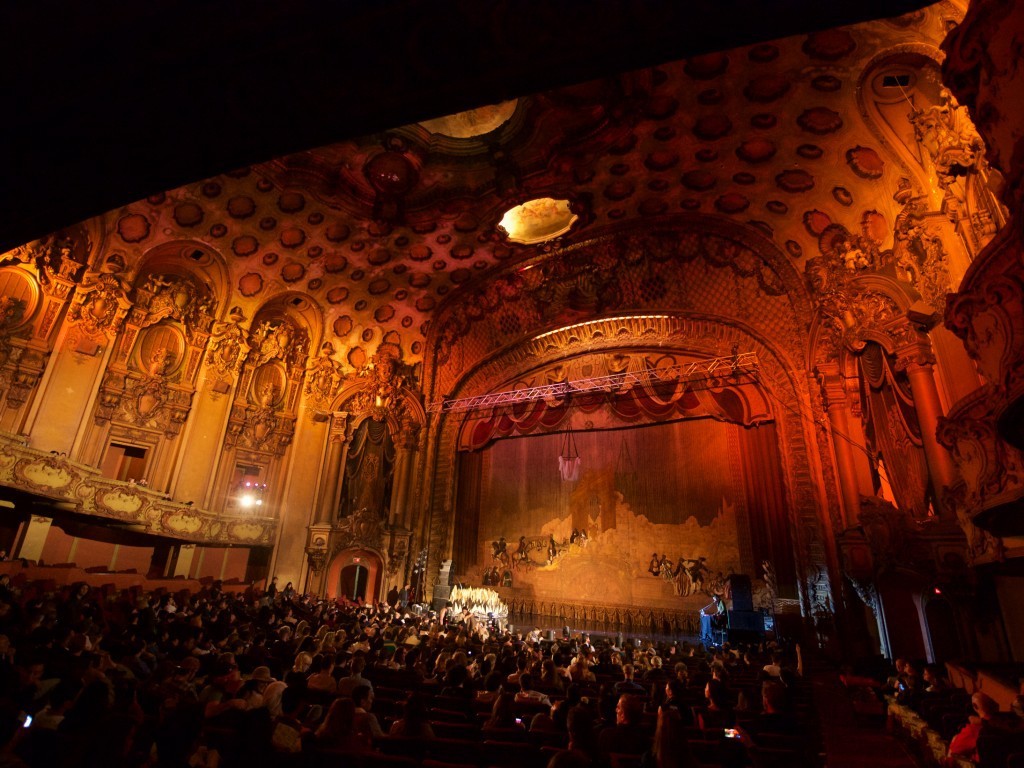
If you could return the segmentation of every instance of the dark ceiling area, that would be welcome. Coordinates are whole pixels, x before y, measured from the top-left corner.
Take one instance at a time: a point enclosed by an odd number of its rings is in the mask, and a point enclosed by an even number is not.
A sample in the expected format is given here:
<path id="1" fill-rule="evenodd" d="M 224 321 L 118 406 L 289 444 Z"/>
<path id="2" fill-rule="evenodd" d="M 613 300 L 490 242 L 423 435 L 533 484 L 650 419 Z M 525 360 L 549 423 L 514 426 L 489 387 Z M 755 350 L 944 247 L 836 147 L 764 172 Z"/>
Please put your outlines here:
<path id="1" fill-rule="evenodd" d="M 5 182 L 0 188 L 0 251 L 151 194 L 256 162 L 393 127 L 551 88 L 712 51 L 908 12 L 928 4 L 927 0 L 773 0 L 627 1 L 536 0 L 417 2 L 412 0 L 249 2 L 34 3 L 25 1 L 0 8 L 0 86 L 4 108 L 0 139 Z"/>

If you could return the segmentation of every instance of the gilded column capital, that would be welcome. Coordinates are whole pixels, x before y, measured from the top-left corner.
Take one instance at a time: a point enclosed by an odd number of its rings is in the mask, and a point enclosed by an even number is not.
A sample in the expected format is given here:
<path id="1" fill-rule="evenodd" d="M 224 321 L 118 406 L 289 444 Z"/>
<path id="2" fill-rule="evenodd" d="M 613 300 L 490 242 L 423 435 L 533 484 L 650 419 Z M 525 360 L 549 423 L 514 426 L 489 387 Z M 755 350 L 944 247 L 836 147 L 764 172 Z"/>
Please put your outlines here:
<path id="1" fill-rule="evenodd" d="M 348 441 L 347 429 L 348 425 L 349 413 L 344 411 L 335 412 L 331 415 L 330 424 L 329 442 L 332 444 L 343 445 Z"/>

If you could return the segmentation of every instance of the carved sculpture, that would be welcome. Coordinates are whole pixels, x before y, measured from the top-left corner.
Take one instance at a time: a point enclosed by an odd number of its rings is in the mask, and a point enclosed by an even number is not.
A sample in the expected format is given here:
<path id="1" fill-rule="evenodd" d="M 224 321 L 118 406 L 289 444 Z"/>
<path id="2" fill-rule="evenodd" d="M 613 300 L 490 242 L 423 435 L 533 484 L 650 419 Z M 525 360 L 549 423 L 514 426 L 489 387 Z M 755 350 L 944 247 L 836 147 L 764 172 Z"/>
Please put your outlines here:
<path id="1" fill-rule="evenodd" d="M 341 379 L 341 365 L 332 358 L 335 352 L 334 346 L 329 342 L 324 342 L 321 347 L 320 355 L 310 363 L 306 376 L 305 392 L 314 406 L 323 407 L 333 399 Z"/>
<path id="2" fill-rule="evenodd" d="M 237 373 L 239 367 L 251 349 L 248 339 L 248 332 L 241 325 L 247 318 L 238 306 L 231 308 L 227 320 L 216 325 L 213 332 L 213 341 L 210 346 L 207 358 L 208 364 L 214 371 L 217 377 L 223 380 L 229 379 Z"/>
<path id="3" fill-rule="evenodd" d="M 144 316 L 138 318 L 138 325 L 143 328 L 151 326 L 168 318 L 179 321 L 191 333 L 197 330 L 208 331 L 212 321 L 212 314 L 215 309 L 215 303 L 207 290 L 200 290 L 193 281 L 175 275 L 151 274 L 147 279 L 136 291 L 136 308 L 145 312 Z"/>
<path id="4" fill-rule="evenodd" d="M 898 277 L 914 285 L 926 302 L 939 312 L 945 308 L 945 294 L 954 287 L 947 267 L 948 257 L 941 237 L 937 232 L 931 231 L 925 223 L 923 197 L 914 195 L 909 180 L 902 178 L 893 196 L 894 200 L 903 206 L 894 221 L 894 244 L 889 261 L 894 264 Z"/>
<path id="5" fill-rule="evenodd" d="M 399 419 L 404 412 L 405 406 L 402 400 L 402 390 L 406 383 L 407 375 L 403 372 L 400 361 L 392 355 L 379 351 L 366 366 L 358 374 L 363 381 L 362 388 L 352 398 L 350 411 L 357 415 L 368 415 L 376 421 L 383 421 L 390 413 Z"/>
<path id="6" fill-rule="evenodd" d="M 959 106 L 949 90 L 944 87 L 940 90 L 939 103 L 924 109 L 915 109 L 907 116 L 915 129 L 915 138 L 929 156 L 936 171 L 939 185 L 947 191 L 954 180 L 974 170 L 985 147 L 965 109 Z"/>
<path id="7" fill-rule="evenodd" d="M 128 286 L 121 274 L 126 268 L 122 255 L 115 253 L 108 257 L 100 270 L 87 272 L 82 283 L 77 290 L 68 315 L 68 321 L 75 325 L 86 335 L 92 337 L 106 336 L 112 339 L 117 333 L 121 324 L 132 305 L 128 298 Z"/>

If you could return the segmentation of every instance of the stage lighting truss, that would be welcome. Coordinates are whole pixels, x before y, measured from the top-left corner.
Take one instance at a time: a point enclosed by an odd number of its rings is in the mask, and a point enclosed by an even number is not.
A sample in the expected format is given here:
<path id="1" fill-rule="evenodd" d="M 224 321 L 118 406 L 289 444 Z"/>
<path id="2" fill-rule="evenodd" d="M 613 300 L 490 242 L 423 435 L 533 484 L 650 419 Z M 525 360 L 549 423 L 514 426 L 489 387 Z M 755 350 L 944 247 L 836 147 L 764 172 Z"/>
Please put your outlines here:
<path id="1" fill-rule="evenodd" d="M 430 404 L 427 411 L 434 413 L 453 413 L 487 409 L 493 407 L 539 400 L 557 401 L 573 394 L 597 392 L 615 393 L 627 391 L 635 386 L 655 383 L 683 381 L 697 382 L 730 377 L 753 376 L 759 369 L 756 353 L 749 352 L 697 361 L 678 365 L 624 372 L 605 376 L 581 379 L 464 398 L 448 399 Z"/>

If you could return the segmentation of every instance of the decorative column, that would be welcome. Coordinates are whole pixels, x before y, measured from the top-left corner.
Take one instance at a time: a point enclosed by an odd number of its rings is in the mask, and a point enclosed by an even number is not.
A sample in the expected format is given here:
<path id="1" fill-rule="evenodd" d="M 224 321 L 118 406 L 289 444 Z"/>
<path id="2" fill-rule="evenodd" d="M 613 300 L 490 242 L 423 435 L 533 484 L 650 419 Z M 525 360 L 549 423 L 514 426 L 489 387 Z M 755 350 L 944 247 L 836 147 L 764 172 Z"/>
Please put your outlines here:
<path id="1" fill-rule="evenodd" d="M 929 345 L 919 341 L 897 351 L 896 369 L 906 371 L 911 388 L 929 470 L 934 487 L 942 496 L 943 489 L 953 487 L 959 479 L 952 459 L 948 452 L 938 441 L 937 432 L 943 414 L 933 370 L 935 359 Z M 944 504 L 940 503 L 943 513 L 947 512 Z"/>
<path id="2" fill-rule="evenodd" d="M 192 566 L 196 550 L 196 545 L 191 543 L 183 543 L 175 546 L 175 551 L 171 553 L 174 560 L 173 569 L 169 575 L 173 577 L 188 577 Z"/>
<path id="3" fill-rule="evenodd" d="M 328 448 L 325 477 L 322 495 L 315 522 L 317 526 L 325 524 L 333 526 L 338 507 L 338 499 L 340 479 L 345 459 L 347 440 L 348 412 L 335 412 L 331 418 L 331 423 L 328 439 Z"/>
<path id="4" fill-rule="evenodd" d="M 29 560 L 38 561 L 41 557 L 50 527 L 53 522 L 52 518 L 40 515 L 32 514 L 28 523 L 23 531 L 16 558 Z"/>
<path id="5" fill-rule="evenodd" d="M 393 525 L 399 525 L 406 530 L 410 530 L 411 520 L 411 511 L 408 503 L 410 492 L 410 483 L 415 452 L 418 442 L 418 426 L 408 420 L 402 424 L 398 437 L 395 476 L 391 519 Z"/>
<path id="6" fill-rule="evenodd" d="M 821 383 L 823 400 L 832 430 L 832 441 L 835 452 L 843 502 L 843 518 L 844 528 L 850 528 L 858 525 L 860 513 L 860 494 L 857 479 L 856 460 L 850 440 L 850 433 L 848 415 L 849 405 L 844 382 L 838 363 L 822 363 L 817 366 Z"/>

